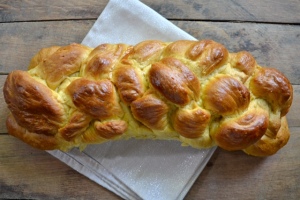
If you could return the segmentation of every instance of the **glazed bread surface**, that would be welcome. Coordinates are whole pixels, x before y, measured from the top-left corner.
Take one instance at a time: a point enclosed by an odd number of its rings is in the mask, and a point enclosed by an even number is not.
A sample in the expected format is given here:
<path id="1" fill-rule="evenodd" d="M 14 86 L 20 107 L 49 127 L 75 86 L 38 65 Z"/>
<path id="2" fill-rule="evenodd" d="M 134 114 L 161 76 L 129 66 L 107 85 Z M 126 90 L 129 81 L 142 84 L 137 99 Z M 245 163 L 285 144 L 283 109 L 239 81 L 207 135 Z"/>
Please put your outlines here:
<path id="1" fill-rule="evenodd" d="M 211 40 L 193 41 L 184 40 L 172 42 L 149 40 L 133 46 L 125 44 L 103 44 L 93 48 L 78 44 L 73 44 L 66 46 L 55 46 L 42 49 L 32 58 L 27 71 L 14 70 L 8 76 L 3 89 L 5 100 L 11 112 L 6 121 L 8 132 L 12 135 L 37 148 L 47 150 L 56 149 L 67 150 L 74 147 L 84 148 L 86 145 L 127 138 L 178 140 L 185 146 L 191 146 L 197 148 L 208 148 L 216 145 L 226 150 L 242 150 L 251 155 L 258 156 L 266 156 L 274 154 L 288 142 L 289 132 L 286 117 L 293 100 L 293 89 L 288 79 L 276 69 L 259 66 L 251 54 L 245 51 L 231 53 L 222 45 Z"/>

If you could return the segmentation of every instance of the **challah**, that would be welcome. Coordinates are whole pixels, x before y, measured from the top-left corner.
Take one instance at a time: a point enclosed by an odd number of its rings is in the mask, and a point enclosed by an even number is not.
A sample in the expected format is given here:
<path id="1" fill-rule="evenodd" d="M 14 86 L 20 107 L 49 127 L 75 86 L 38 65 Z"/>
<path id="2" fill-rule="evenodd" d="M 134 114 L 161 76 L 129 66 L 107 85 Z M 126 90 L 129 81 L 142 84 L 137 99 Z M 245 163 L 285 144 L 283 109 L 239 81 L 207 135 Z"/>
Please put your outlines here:
<path id="1" fill-rule="evenodd" d="M 286 117 L 293 100 L 293 89 L 288 79 L 278 70 L 259 66 L 251 54 L 245 51 L 230 54 L 223 45 L 210 40 L 165 42 L 148 40 L 134 46 L 123 44 L 103 44 L 93 49 L 79 44 L 73 44 L 66 46 L 54 46 L 40 50 L 31 60 L 28 71 L 14 70 L 8 76 L 3 89 L 5 100 L 11 112 L 6 123 L 9 133 L 34 147 L 45 150 L 60 149 L 65 151 L 73 147 L 83 148 L 88 144 L 129 138 L 179 140 L 184 146 L 188 145 L 197 148 L 208 148 L 216 145 L 226 150 L 242 150 L 248 154 L 256 156 L 267 156 L 275 153 L 286 144 L 289 138 L 289 133 Z"/>

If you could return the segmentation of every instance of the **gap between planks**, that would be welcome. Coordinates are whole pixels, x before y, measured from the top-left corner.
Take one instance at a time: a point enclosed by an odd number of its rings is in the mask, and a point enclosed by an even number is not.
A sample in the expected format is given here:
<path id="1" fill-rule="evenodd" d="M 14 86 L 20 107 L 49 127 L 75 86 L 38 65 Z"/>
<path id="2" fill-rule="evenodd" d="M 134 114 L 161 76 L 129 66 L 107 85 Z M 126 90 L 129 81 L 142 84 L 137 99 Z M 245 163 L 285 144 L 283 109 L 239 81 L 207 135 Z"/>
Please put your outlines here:
<path id="1" fill-rule="evenodd" d="M 177 18 L 165 18 L 170 21 L 187 22 L 202 22 L 221 23 L 235 23 L 240 24 L 244 23 L 255 24 L 277 25 L 297 26 L 299 26 L 300 24 L 300 22 L 292 22 L 268 21 L 259 21 L 237 20 L 233 20 L 205 19 L 199 19 L 193 18 L 189 19 Z M 52 19 L 46 20 L 48 19 L 34 20 L 26 20 L 8 21 L 4 21 L 0 22 L 0 24 L 5 24 L 24 23 L 36 23 L 53 22 L 57 22 L 80 21 L 88 21 L 92 20 L 96 21 L 98 19 L 96 18 L 81 18 L 83 19 L 77 18 L 68 18 L 64 19 Z"/>

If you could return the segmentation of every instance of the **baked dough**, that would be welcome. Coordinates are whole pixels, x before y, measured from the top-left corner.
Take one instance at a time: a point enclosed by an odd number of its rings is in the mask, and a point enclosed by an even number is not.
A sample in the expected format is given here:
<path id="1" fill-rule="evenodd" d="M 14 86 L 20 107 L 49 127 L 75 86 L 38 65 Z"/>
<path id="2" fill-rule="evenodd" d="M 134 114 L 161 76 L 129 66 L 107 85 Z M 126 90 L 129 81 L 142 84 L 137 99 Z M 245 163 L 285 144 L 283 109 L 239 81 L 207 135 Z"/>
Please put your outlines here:
<path id="1" fill-rule="evenodd" d="M 293 100 L 293 89 L 288 79 L 276 69 L 259 66 L 251 54 L 245 51 L 231 53 L 222 45 L 211 40 L 193 41 L 184 40 L 172 42 L 148 40 L 134 46 L 123 44 L 103 44 L 93 48 L 78 44 L 73 44 L 66 46 L 55 46 L 42 49 L 32 58 L 27 71 L 14 70 L 8 76 L 3 89 L 5 100 L 11 112 L 6 123 L 9 133 L 34 147 L 45 150 L 58 149 L 66 151 L 74 147 L 84 148 L 88 144 L 131 138 L 177 140 L 185 146 L 191 146 L 195 148 L 209 148 L 216 145 L 226 150 L 242 150 L 248 154 L 256 156 L 268 156 L 275 153 L 286 144 L 289 138 L 289 133 L 286 117 Z"/>

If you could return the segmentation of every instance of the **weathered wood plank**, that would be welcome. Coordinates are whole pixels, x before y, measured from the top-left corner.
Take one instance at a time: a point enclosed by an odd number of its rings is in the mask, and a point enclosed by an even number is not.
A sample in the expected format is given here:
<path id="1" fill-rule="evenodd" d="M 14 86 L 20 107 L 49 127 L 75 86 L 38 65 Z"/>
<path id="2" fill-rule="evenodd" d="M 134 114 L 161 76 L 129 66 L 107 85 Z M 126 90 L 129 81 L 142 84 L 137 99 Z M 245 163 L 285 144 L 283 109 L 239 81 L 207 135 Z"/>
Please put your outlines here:
<path id="1" fill-rule="evenodd" d="M 293 85 L 294 93 L 293 102 L 289 112 L 287 115 L 287 119 L 289 124 L 289 127 L 300 127 L 300 119 L 299 115 L 300 107 L 300 85 Z"/>
<path id="2" fill-rule="evenodd" d="M 298 0 L 263 0 L 259 1 L 235 0 L 228 1 L 218 0 L 211 1 L 201 0 L 167 0 L 163 1 L 159 0 L 143 0 L 141 1 L 165 17 L 169 19 L 200 20 L 221 20 L 266 22 L 279 23 L 300 23 L 300 5 Z M 84 1 L 72 0 L 61 1 L 57 0 L 50 1 L 44 0 L 15 0 L 13 1 L 5 0 L 0 3 L 0 21 L 2 22 L 46 20 L 89 19 L 96 19 L 107 4 L 108 0 L 99 1 L 97 0 L 88 0 Z"/>
<path id="3" fill-rule="evenodd" d="M 8 109 L 4 99 L 3 90 L 4 83 L 6 79 L 7 76 L 5 75 L 0 75 L 0 103 L 1 101 L 0 108 L 0 134 L 7 133 L 6 122 L 7 117 L 9 113 L 9 109 Z"/>
<path id="4" fill-rule="evenodd" d="M 300 84 L 300 67 L 299 69 L 300 58 L 299 54 L 300 50 L 300 26 L 279 25 L 244 23 L 200 22 L 177 21 L 171 21 L 198 39 L 212 39 L 225 45 L 230 51 L 234 52 L 244 50 L 251 52 L 257 60 L 260 65 L 269 66 L 280 69 L 290 80 L 294 84 Z M 2 49 L 0 52 L 0 73 L 7 73 L 12 70 L 17 69 L 26 69 L 31 57 L 42 48 L 52 45 L 65 45 L 74 42 L 81 42 L 95 21 L 91 20 L 83 21 L 40 22 L 15 23 L 1 24 L 0 29 L 0 42 L 2 45 Z"/>
<path id="5" fill-rule="evenodd" d="M 71 199 L 119 199 L 116 195 L 105 189 L 77 172 L 44 151 L 37 150 L 8 135 L 0 135 L 0 199 Z"/>
<path id="6" fill-rule="evenodd" d="M 0 72 L 6 73 L 14 69 L 26 69 L 32 56 L 36 53 L 42 48 L 54 45 L 66 45 L 75 42 L 80 43 L 94 23 L 94 21 L 83 21 L 75 21 L 47 22 L 37 22 L 13 23 L 1 24 L 0 29 L 0 41 L 1 45 L 0 60 Z"/>
<path id="7" fill-rule="evenodd" d="M 231 51 L 248 50 L 256 57 L 259 64 L 272 66 L 281 70 L 287 75 L 294 85 L 295 96 L 293 105 L 288 115 L 288 119 L 291 131 L 291 138 L 288 144 L 275 155 L 264 159 L 250 157 L 241 152 L 226 152 L 218 149 L 188 194 L 186 199 L 299 199 L 300 193 L 300 174 L 299 145 L 300 119 L 298 115 L 300 108 L 300 73 L 299 69 L 300 31 L 300 5 L 299 0 L 264 0 L 260 1 L 234 0 L 227 1 L 217 0 L 213 1 L 199 0 L 140 0 L 168 19 L 173 19 L 174 23 L 199 39 L 210 38 L 222 43 Z M 88 0 L 84 1 L 72 0 L 61 1 L 57 0 L 50 1 L 42 0 L 0 0 L 0 42 L 1 46 L 0 57 L 0 74 L 5 74 L 14 69 L 25 69 L 30 59 L 40 48 L 52 45 L 62 45 L 81 41 L 105 6 L 108 0 Z M 86 178 L 43 151 L 36 150 L 17 139 L 6 134 L 5 121 L 8 111 L 1 91 L 0 96 L 2 101 L 0 117 L 0 199 L 98 199 L 119 199 L 117 196 Z M 228 21 L 243 22 L 266 22 L 266 24 L 246 23 L 230 23 Z M 2 91 L 5 75 L 0 75 L 0 86 Z M 199 20 L 210 21 L 223 21 L 228 23 L 195 22 Z M 30 23 L 15 23 L 19 21 L 33 21 Z M 38 22 L 54 20 L 56 22 Z M 293 26 L 282 24 L 294 24 Z"/>
<path id="8" fill-rule="evenodd" d="M 299 172 L 300 166 L 299 151 L 300 131 L 300 127 L 291 127 L 291 140 L 283 149 L 273 156 L 265 158 L 259 158 L 248 156 L 241 152 L 228 152 L 218 149 L 213 156 L 204 170 L 200 175 L 186 197 L 186 199 L 275 199 L 297 199 L 300 194 L 300 176 Z M 0 135 L 0 198 L 9 198 L 52 199 L 70 198 L 73 199 L 119 199 L 115 195 L 94 183 L 43 151 L 37 150 L 10 136 L 6 135 Z"/>
<path id="9" fill-rule="evenodd" d="M 271 157 L 263 158 L 248 157 L 241 152 L 228 152 L 217 150 L 204 170 L 200 175 L 190 191 L 186 197 L 188 199 L 228 199 L 233 200 L 272 199 L 299 199 L 300 195 L 300 161 L 299 156 L 300 134 L 299 136 L 300 128 L 293 127 L 291 130 L 291 140 L 284 148 Z"/>
<path id="10" fill-rule="evenodd" d="M 298 14 L 300 11 L 300 5 L 298 0 L 289 0 L 285 1 L 275 0 L 250 1 L 244 0 L 232 0 L 228 1 L 218 0 L 211 1 L 201 0 L 167 0 L 163 2 L 159 0 L 151 1 L 146 0 L 141 2 L 143 2 L 167 18 L 172 19 L 182 19 L 186 20 L 190 19 L 195 20 L 205 20 L 212 21 L 210 20 L 231 21 L 245 21 L 260 22 L 283 23 L 299 23 L 300 17 Z"/>
<path id="11" fill-rule="evenodd" d="M 26 21 L 49 20 L 55 20 L 78 19 L 94 19 L 98 17 L 104 8 L 107 4 L 108 0 L 100 0 L 102 1 L 94 0 L 87 0 L 83 1 L 73 0 L 64 0 L 66 1 L 54 0 L 49 1 L 47 0 L 16 0 L 12 1 L 8 0 L 0 1 L 0 21 L 3 22 Z"/>

